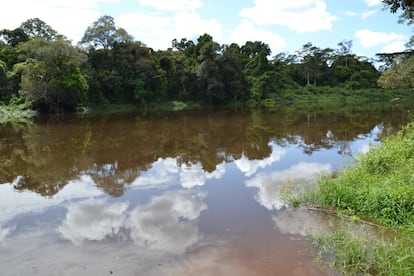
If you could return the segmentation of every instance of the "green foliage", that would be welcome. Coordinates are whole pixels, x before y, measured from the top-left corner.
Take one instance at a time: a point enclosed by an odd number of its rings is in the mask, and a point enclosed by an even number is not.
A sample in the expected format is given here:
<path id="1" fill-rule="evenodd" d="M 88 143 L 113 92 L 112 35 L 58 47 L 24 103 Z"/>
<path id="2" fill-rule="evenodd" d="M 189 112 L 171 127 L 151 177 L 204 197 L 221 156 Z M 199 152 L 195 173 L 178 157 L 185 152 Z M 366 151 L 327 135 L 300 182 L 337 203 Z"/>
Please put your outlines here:
<path id="1" fill-rule="evenodd" d="M 21 44 L 19 47 L 21 54 L 25 61 L 15 65 L 14 71 L 21 76 L 20 90 L 19 92 L 23 97 L 32 102 L 36 108 L 50 112 L 70 111 L 74 111 L 77 106 L 85 103 L 88 86 L 84 77 L 80 69 L 80 65 L 85 61 L 86 56 L 68 42 L 63 40 L 49 41 L 38 37 Z"/>
<path id="2" fill-rule="evenodd" d="M 273 108 L 275 107 L 277 103 L 275 99 L 270 98 L 266 98 L 268 99 L 265 99 L 260 102 L 261 106 L 268 108 Z"/>
<path id="3" fill-rule="evenodd" d="M 29 119 L 35 115 L 35 112 L 31 108 L 32 105 L 31 102 L 24 99 L 13 96 L 10 100 L 8 104 L 0 102 L 0 124 L 13 123 L 30 123 Z"/>
<path id="4" fill-rule="evenodd" d="M 393 63 L 389 69 L 382 73 L 381 77 L 379 78 L 378 83 L 381 87 L 386 88 L 393 88 L 410 89 L 414 89 L 414 57 L 409 57 L 411 58 L 406 59 L 399 63 Z"/>
<path id="5" fill-rule="evenodd" d="M 372 220 L 382 224 L 403 229 L 409 231 L 414 232 L 414 192 L 412 168 L 414 167 L 414 124 L 409 124 L 396 135 L 385 139 L 381 146 L 373 148 L 365 155 L 358 156 L 356 164 L 349 168 L 344 170 L 335 178 L 324 178 L 320 180 L 318 190 L 315 195 L 315 200 L 323 206 L 346 210 L 353 214 Z"/>
<path id="6" fill-rule="evenodd" d="M 259 41 L 248 41 L 243 45 L 219 45 L 210 34 L 202 34 L 195 42 L 185 38 L 172 40 L 172 48 L 164 51 L 154 51 L 139 41 L 135 41 L 124 29 L 117 27 L 113 17 L 106 15 L 99 18 L 87 28 L 80 44 L 82 49 L 74 47 L 46 23 L 37 18 L 26 20 L 17 30 L 0 30 L 0 37 L 5 41 L 0 43 L 0 99 L 8 100 L 12 94 L 19 94 L 32 101 L 36 109 L 49 112 L 74 111 L 78 105 L 90 105 L 127 104 L 141 106 L 167 101 L 191 101 L 206 105 L 226 105 L 237 103 L 244 105 L 260 105 L 275 100 L 280 103 L 309 97 L 333 98 L 337 97 L 341 100 L 359 96 L 357 92 L 376 87 L 379 74 L 371 62 L 351 53 L 352 41 L 346 40 L 338 43 L 339 49 L 321 48 L 308 43 L 295 55 L 279 54 L 270 59 L 271 50 L 266 43 Z M 399 88 L 411 88 L 400 79 L 404 74 L 400 72 L 392 75 L 390 83 L 400 83 Z M 377 99 L 388 98 L 380 95 L 386 90 L 379 90 L 375 93 L 369 93 L 368 98 L 375 94 Z M 411 76 L 411 69 L 405 67 L 400 70 L 405 72 L 407 77 Z M 390 73 L 384 72 L 384 78 Z"/>
<path id="7" fill-rule="evenodd" d="M 0 31 L 0 35 L 7 44 L 13 47 L 15 47 L 21 42 L 25 42 L 29 40 L 29 34 L 26 33 L 25 30 L 20 27 L 13 30 L 4 29 Z"/>

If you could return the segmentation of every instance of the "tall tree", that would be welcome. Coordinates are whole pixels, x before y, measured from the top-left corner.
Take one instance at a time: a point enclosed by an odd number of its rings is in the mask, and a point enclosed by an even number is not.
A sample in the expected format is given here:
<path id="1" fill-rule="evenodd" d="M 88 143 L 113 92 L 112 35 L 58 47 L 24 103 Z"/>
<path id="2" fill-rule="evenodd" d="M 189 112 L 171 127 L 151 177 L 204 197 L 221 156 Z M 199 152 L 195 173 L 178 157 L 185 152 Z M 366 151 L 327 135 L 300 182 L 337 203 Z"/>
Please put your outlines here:
<path id="1" fill-rule="evenodd" d="M 197 58 L 198 64 L 197 74 L 198 78 L 201 88 L 200 98 L 205 102 L 209 104 L 219 104 L 224 102 L 225 94 L 224 87 L 220 70 L 218 59 L 218 53 L 220 49 L 220 45 L 212 39 L 211 35 L 205 34 L 198 38 L 198 42 L 195 49 L 195 53 Z"/>
<path id="2" fill-rule="evenodd" d="M 246 79 L 248 86 L 249 94 L 249 99 L 257 102 L 268 97 L 276 91 L 274 85 L 276 80 L 275 73 L 272 69 L 268 60 L 268 56 L 270 55 L 271 51 L 269 47 L 266 43 L 259 41 L 251 42 L 253 41 L 247 41 L 241 48 L 241 53 L 243 54 L 244 64 L 243 72 Z"/>
<path id="3" fill-rule="evenodd" d="M 297 78 L 299 83 L 303 83 L 304 79 L 306 85 L 312 84 L 323 84 L 326 78 L 329 71 L 329 64 L 333 54 L 334 50 L 329 48 L 322 49 L 313 45 L 310 42 L 303 45 L 302 49 L 298 52 L 299 62 L 296 66 L 296 72 Z M 299 79 L 302 78 L 302 80 Z"/>
<path id="4" fill-rule="evenodd" d="M 91 46 L 97 48 L 101 47 L 105 50 L 112 49 L 116 43 L 120 43 L 130 41 L 132 41 L 132 37 L 122 28 L 118 28 L 116 27 L 114 18 L 108 15 L 104 15 L 90 25 L 87 29 L 80 43 L 85 46 Z"/>
<path id="5" fill-rule="evenodd" d="M 352 40 L 344 40 L 339 43 L 338 44 L 339 48 L 338 51 L 338 55 L 344 57 L 345 59 L 345 67 L 348 67 L 348 56 L 351 52 L 351 50 L 353 42 Z"/>
<path id="6" fill-rule="evenodd" d="M 58 38 L 63 38 L 63 36 L 59 35 L 57 31 L 43 21 L 38 18 L 34 18 L 27 20 L 21 24 L 20 29 L 30 38 L 41 37 L 45 39 L 46 40 L 54 40 Z"/>

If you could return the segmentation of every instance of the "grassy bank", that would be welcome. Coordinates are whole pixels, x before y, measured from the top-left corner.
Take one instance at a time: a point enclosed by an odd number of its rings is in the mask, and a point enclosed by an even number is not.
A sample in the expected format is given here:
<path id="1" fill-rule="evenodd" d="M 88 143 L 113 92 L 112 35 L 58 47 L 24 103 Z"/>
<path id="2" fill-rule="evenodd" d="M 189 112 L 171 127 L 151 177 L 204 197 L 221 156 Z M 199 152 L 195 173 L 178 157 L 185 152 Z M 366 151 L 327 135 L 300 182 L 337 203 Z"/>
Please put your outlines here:
<path id="1" fill-rule="evenodd" d="M 414 122 L 405 127 L 396 135 L 385 139 L 382 145 L 371 149 L 366 155 L 357 156 L 356 163 L 345 169 L 334 177 L 325 177 L 319 180 L 317 188 L 309 194 L 310 203 L 324 209 L 334 210 L 341 215 L 350 216 L 356 220 L 361 220 L 380 225 L 386 229 L 396 230 L 406 238 L 402 239 L 397 238 L 386 241 L 372 240 L 358 237 L 349 232 L 340 230 L 328 236 L 315 237 L 314 241 L 322 254 L 331 258 L 331 263 L 346 274 L 363 275 L 414 275 L 414 136 Z"/>

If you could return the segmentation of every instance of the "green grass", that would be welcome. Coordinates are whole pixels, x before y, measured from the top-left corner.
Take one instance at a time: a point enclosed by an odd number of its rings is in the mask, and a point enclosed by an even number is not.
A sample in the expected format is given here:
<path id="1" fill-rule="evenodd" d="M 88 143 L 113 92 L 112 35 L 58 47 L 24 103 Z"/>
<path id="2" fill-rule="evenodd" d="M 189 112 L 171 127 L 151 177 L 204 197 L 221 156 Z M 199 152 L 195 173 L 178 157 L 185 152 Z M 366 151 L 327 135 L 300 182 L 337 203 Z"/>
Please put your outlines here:
<path id="1" fill-rule="evenodd" d="M 398 134 L 384 139 L 381 145 L 371 149 L 367 154 L 357 156 L 356 162 L 343 170 L 334 177 L 324 177 L 319 180 L 316 188 L 308 194 L 306 200 L 311 204 L 319 206 L 324 209 L 335 209 L 338 214 L 359 218 L 364 221 L 380 225 L 386 229 L 392 229 L 404 234 L 407 238 L 403 240 L 397 239 L 390 241 L 371 240 L 353 235 L 350 231 L 338 231 L 328 236 L 313 237 L 321 253 L 332 264 L 346 274 L 357 275 L 414 275 L 414 122 L 400 130 Z"/>
<path id="2" fill-rule="evenodd" d="M 358 156 L 355 164 L 339 173 L 336 178 L 325 177 L 319 181 L 317 190 L 313 197 L 316 202 L 322 206 L 345 210 L 350 213 L 378 223 L 414 233 L 414 124 L 412 123 L 403 128 L 397 135 L 386 138 L 382 145 L 372 149 L 365 155 Z"/>
<path id="3" fill-rule="evenodd" d="M 396 240 L 388 241 L 377 239 L 365 233 L 356 232 L 349 227 L 343 227 L 326 236 L 313 237 L 313 245 L 318 251 L 318 257 L 323 261 L 328 263 L 331 267 L 336 269 L 344 275 L 392 275 L 407 276 L 414 275 L 414 248 L 406 245 L 408 241 Z"/>

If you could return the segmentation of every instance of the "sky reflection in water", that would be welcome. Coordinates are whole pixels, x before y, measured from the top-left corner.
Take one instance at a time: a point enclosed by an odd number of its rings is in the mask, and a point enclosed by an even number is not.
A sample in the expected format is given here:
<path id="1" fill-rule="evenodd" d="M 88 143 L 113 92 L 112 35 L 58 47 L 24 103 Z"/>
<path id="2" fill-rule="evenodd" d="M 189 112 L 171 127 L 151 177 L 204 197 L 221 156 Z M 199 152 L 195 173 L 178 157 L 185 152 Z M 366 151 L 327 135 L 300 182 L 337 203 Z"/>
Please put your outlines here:
<path id="1" fill-rule="evenodd" d="M 205 161 L 197 160 L 197 151 L 189 158 L 179 155 L 158 156 L 144 167 L 131 165 L 125 169 L 126 160 L 118 158 L 106 163 L 94 162 L 89 167 L 75 169 L 79 174 L 66 182 L 53 196 L 41 195 L 37 186 L 33 189 L 22 189 L 30 175 L 14 175 L 14 181 L 0 185 L 0 265 L 14 265 L 18 268 L 10 274 L 30 273 L 30 267 L 60 273 L 65 266 L 70 275 L 75 274 L 79 275 L 111 269 L 109 264 L 126 273 L 167 274 L 196 270 L 206 266 L 241 275 L 249 275 L 259 265 L 250 260 L 252 267 L 240 266 L 239 262 L 245 260 L 247 252 L 254 251 L 256 255 L 272 241 L 279 242 L 275 247 L 282 247 L 282 235 L 306 235 L 310 228 L 326 231 L 326 218 L 299 210 L 294 212 L 285 208 L 280 189 L 288 181 L 296 183 L 310 183 L 318 174 L 331 172 L 350 162 L 358 152 L 367 152 L 370 145 L 377 144 L 385 128 L 380 121 L 373 127 L 346 139 L 336 137 L 336 132 L 327 127 L 320 135 L 321 145 L 309 144 L 304 137 L 298 135 L 270 138 L 263 146 L 254 145 L 239 152 L 227 150 L 225 145 L 218 145 L 214 148 L 216 161 L 206 169 Z M 307 264 L 311 259 L 298 255 L 285 257 L 292 262 Z M 252 149 L 261 148 L 269 153 L 261 158 L 252 157 Z M 83 164 L 93 160 L 88 154 L 78 164 Z M 230 262 L 227 266 L 218 261 L 226 256 Z M 19 267 L 19 260 L 26 258 L 25 267 Z M 116 197 L 110 196 L 109 190 L 118 190 Z M 201 146 L 201 152 L 210 150 L 209 146 Z M 283 259 L 281 253 L 273 252 L 274 256 Z M 248 225 L 249 233 L 242 229 L 244 224 Z M 196 261 L 195 256 L 202 257 L 203 262 Z M 158 264 L 169 263 L 169 269 Z M 292 252 L 299 250 L 293 243 Z M 97 262 L 97 253 L 103 261 Z M 306 275 L 304 270 L 296 275 Z M 217 218 L 223 214 L 223 222 Z M 269 269 L 276 264 L 268 264 Z M 232 215 L 226 218 L 227 212 Z"/>

